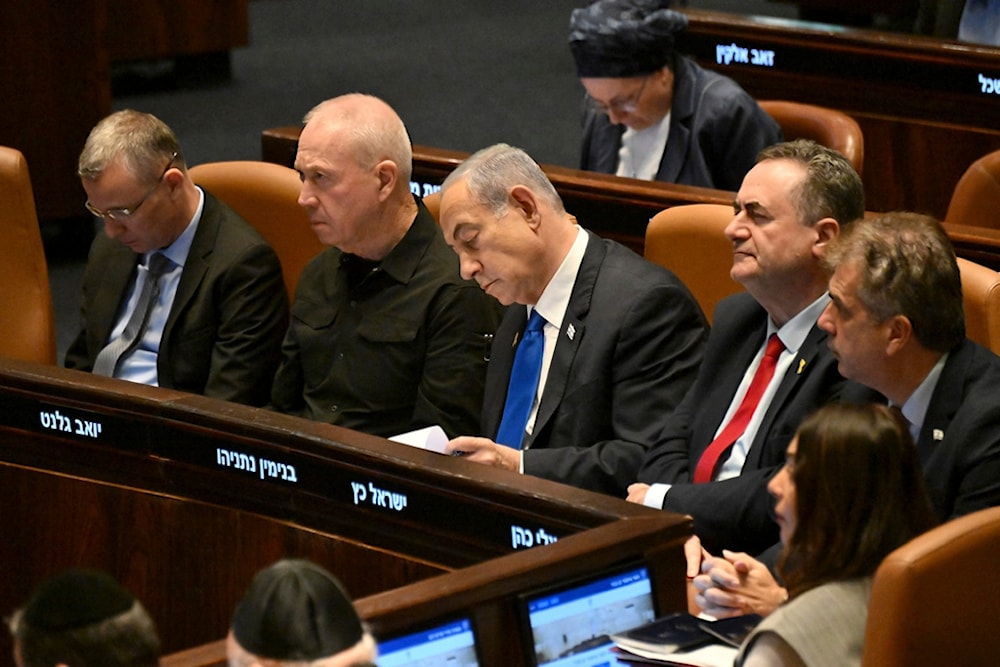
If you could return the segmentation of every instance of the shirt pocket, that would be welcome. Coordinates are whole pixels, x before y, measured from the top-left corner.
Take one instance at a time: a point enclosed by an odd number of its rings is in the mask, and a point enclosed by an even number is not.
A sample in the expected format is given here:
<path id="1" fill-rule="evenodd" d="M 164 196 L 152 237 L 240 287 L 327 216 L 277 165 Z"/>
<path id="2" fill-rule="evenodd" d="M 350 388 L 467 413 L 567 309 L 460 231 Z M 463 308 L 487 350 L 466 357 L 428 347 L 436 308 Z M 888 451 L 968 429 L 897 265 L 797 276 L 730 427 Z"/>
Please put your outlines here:
<path id="1" fill-rule="evenodd" d="M 419 332 L 419 322 L 389 315 L 370 315 L 363 318 L 358 327 L 357 332 L 360 337 L 372 343 L 384 344 L 401 343 L 411 343 L 416 340 Z"/>

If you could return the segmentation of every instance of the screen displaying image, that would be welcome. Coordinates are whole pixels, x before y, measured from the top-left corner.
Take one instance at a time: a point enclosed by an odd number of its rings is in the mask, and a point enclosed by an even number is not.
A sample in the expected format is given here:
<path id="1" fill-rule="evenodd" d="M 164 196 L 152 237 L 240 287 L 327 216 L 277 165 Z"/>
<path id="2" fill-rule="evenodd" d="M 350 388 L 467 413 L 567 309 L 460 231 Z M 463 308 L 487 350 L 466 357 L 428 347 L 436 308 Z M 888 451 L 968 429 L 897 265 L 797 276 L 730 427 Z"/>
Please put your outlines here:
<path id="1" fill-rule="evenodd" d="M 526 599 L 527 611 L 534 649 L 535 663 L 538 667 L 600 667 L 622 664 L 616 661 L 610 651 L 613 645 L 608 636 L 612 633 L 624 631 L 652 621 L 656 616 L 653 593 L 647 567 L 638 567 L 540 594 Z"/>
<path id="2" fill-rule="evenodd" d="M 469 619 L 460 619 L 417 632 L 392 638 L 383 639 L 378 642 L 378 654 L 377 664 L 382 667 L 478 667 L 474 633 Z"/>

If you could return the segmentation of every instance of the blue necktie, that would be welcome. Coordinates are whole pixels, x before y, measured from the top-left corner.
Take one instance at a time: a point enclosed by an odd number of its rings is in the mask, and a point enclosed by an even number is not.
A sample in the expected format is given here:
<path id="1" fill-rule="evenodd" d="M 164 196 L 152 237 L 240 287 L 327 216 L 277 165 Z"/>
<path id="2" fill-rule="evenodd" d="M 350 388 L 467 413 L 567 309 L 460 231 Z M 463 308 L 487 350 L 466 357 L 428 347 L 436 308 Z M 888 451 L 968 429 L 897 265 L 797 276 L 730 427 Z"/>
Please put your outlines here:
<path id="1" fill-rule="evenodd" d="M 534 309 L 525 328 L 521 341 L 515 353 L 503 415 L 496 439 L 497 443 L 520 449 L 528 420 L 537 390 L 541 369 L 544 345 L 544 335 L 542 330 L 546 320 Z"/>

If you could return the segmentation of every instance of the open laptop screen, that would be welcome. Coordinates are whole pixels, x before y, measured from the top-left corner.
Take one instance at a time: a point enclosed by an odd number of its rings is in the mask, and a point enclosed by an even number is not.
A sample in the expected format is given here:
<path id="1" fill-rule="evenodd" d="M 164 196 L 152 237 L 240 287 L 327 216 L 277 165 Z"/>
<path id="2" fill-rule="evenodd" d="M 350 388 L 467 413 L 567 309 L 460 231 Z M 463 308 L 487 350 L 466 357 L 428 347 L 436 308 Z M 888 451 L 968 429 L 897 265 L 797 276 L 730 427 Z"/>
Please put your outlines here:
<path id="1" fill-rule="evenodd" d="M 456 667 L 479 667 L 474 633 L 469 619 L 462 618 L 404 635 L 379 640 L 377 664 L 381 667 L 435 667 L 439 666 Z"/>
<path id="2" fill-rule="evenodd" d="M 631 629 L 657 618 L 649 570 L 644 566 L 636 566 L 628 569 L 611 571 L 583 581 L 578 581 L 525 596 L 522 600 L 523 610 L 527 617 L 527 645 L 534 648 L 527 657 L 528 664 L 537 667 L 602 667 L 619 664 L 609 650 L 613 645 L 607 635 Z"/>

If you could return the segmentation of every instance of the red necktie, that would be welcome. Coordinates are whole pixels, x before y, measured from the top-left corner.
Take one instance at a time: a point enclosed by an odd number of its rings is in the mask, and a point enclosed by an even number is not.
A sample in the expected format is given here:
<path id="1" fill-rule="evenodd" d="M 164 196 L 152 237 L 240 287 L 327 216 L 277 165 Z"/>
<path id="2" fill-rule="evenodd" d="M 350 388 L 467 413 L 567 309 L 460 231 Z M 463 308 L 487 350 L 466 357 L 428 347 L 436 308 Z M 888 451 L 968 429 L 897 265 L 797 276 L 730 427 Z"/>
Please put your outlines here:
<path id="1" fill-rule="evenodd" d="M 746 393 L 735 413 L 729 422 L 719 434 L 709 445 L 701 456 L 694 473 L 694 483 L 710 482 L 722 455 L 744 432 L 763 394 L 773 377 L 777 360 L 783 350 L 784 346 L 776 334 L 772 334 L 768 340 L 765 352 Z"/>

